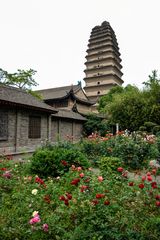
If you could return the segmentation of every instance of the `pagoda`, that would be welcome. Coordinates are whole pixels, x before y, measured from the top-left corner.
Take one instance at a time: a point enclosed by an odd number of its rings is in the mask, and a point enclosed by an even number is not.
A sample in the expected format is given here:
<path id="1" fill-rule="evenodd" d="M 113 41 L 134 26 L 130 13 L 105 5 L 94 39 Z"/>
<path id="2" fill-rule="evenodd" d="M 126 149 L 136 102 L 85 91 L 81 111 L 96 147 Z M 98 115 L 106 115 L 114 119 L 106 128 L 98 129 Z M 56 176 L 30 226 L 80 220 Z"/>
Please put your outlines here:
<path id="1" fill-rule="evenodd" d="M 85 76 L 84 80 L 86 84 L 84 88 L 86 94 L 90 101 L 97 102 L 99 97 L 105 95 L 113 86 L 118 85 L 122 85 L 123 81 L 121 78 L 123 74 L 122 75 L 121 68 L 122 68 L 120 54 L 116 36 L 109 22 L 105 21 L 99 26 L 96 26 L 92 29 L 89 41 L 86 58 L 87 60 L 85 63 L 86 67 L 85 72 Z"/>

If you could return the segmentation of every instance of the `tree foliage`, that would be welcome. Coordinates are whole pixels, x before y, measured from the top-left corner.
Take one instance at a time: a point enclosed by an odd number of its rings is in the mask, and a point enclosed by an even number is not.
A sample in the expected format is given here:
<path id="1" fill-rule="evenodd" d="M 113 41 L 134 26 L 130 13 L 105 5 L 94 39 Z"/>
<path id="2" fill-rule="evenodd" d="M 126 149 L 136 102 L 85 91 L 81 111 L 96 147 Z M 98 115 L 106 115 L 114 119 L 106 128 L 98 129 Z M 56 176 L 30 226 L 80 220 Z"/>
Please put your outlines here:
<path id="1" fill-rule="evenodd" d="M 107 130 L 109 130 L 109 126 L 106 121 L 107 120 L 103 119 L 95 114 L 90 114 L 87 116 L 87 120 L 84 124 L 84 134 L 88 136 L 89 135 L 90 135 L 94 132 L 98 132 L 101 136 L 105 135 Z"/>
<path id="2" fill-rule="evenodd" d="M 114 124 L 118 123 L 122 129 L 137 130 L 142 126 L 144 126 L 144 122 L 152 122 L 154 126 L 160 125 L 160 80 L 158 77 L 156 69 L 155 69 L 149 77 L 148 81 L 144 82 L 144 88 L 141 90 L 136 87 L 137 86 L 128 85 L 125 87 L 116 87 L 111 89 L 109 93 L 101 98 L 99 102 L 99 108 L 100 112 L 107 113 L 109 118 L 109 123 Z"/>
<path id="3" fill-rule="evenodd" d="M 36 71 L 32 69 L 26 70 L 22 70 L 18 69 L 17 72 L 13 73 L 9 73 L 6 71 L 2 69 L 0 69 L 0 83 L 6 85 L 16 87 L 22 89 L 26 91 L 35 97 L 39 99 L 42 99 L 42 96 L 38 93 L 33 91 L 32 88 L 33 86 L 37 86 L 39 84 L 34 80 L 33 76 L 35 75 Z"/>
<path id="4" fill-rule="evenodd" d="M 6 71 L 2 69 L 0 69 L 0 83 L 11 86 L 17 87 L 21 89 L 28 90 L 32 88 L 33 86 L 37 86 L 39 84 L 33 79 L 33 75 L 35 75 L 36 71 L 32 69 L 26 70 L 22 70 L 18 69 L 17 72 L 13 73 L 9 73 Z"/>

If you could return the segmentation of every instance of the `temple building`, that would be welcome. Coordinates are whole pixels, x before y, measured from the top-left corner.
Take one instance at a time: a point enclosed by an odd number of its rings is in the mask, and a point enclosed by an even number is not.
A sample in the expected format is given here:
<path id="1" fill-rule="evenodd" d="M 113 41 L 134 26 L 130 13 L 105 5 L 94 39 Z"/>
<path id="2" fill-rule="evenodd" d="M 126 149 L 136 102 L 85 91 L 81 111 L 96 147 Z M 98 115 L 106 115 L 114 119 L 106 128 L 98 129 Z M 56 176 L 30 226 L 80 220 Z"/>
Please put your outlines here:
<path id="1" fill-rule="evenodd" d="M 91 107 L 95 102 L 90 101 L 86 95 L 80 83 L 79 83 L 76 85 L 64 86 L 62 87 L 46 89 L 35 91 L 37 92 L 41 95 L 45 103 L 57 109 L 65 109 L 82 114 L 83 115 L 87 115 L 90 111 L 91 113 Z"/>
<path id="2" fill-rule="evenodd" d="M 96 26 L 92 29 L 89 41 L 86 58 L 87 60 L 85 63 L 86 67 L 85 71 L 85 76 L 84 80 L 86 84 L 84 89 L 89 100 L 97 102 L 98 98 L 106 94 L 113 86 L 118 85 L 122 85 L 123 81 L 121 78 L 123 74 L 122 75 L 121 68 L 122 68 L 120 54 L 116 36 L 112 28 L 109 23 L 105 21 L 100 26 Z"/>

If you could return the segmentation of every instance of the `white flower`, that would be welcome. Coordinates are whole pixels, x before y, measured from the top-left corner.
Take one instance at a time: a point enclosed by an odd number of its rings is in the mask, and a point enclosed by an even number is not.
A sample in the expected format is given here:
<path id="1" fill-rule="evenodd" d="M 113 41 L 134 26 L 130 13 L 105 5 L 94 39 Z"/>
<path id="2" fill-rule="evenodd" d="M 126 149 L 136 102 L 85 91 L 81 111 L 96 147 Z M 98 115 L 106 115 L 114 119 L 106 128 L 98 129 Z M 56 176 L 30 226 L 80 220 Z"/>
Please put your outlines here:
<path id="1" fill-rule="evenodd" d="M 37 189 L 33 189 L 32 192 L 33 195 L 36 195 L 38 191 Z"/>
<path id="2" fill-rule="evenodd" d="M 33 217 L 38 214 L 38 211 L 34 211 L 32 214 Z"/>

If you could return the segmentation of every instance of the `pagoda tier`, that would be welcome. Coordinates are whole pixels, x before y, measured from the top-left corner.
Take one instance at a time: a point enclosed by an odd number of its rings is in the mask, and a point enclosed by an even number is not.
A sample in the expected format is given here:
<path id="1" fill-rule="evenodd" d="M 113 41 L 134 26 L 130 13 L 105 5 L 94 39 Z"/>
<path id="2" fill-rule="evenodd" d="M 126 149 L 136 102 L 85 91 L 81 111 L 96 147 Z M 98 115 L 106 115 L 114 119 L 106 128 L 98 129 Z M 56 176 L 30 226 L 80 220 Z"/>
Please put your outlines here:
<path id="1" fill-rule="evenodd" d="M 105 95 L 113 86 L 118 85 L 122 85 L 123 81 L 121 78 L 123 74 L 122 75 L 121 68 L 122 68 L 120 54 L 116 36 L 112 28 L 109 23 L 105 21 L 99 26 L 97 26 L 92 29 L 88 45 L 86 60 L 85 64 L 86 68 L 84 71 L 86 75 L 84 79 L 86 85 L 84 89 L 88 98 L 93 101 L 97 101 L 99 97 Z"/>

